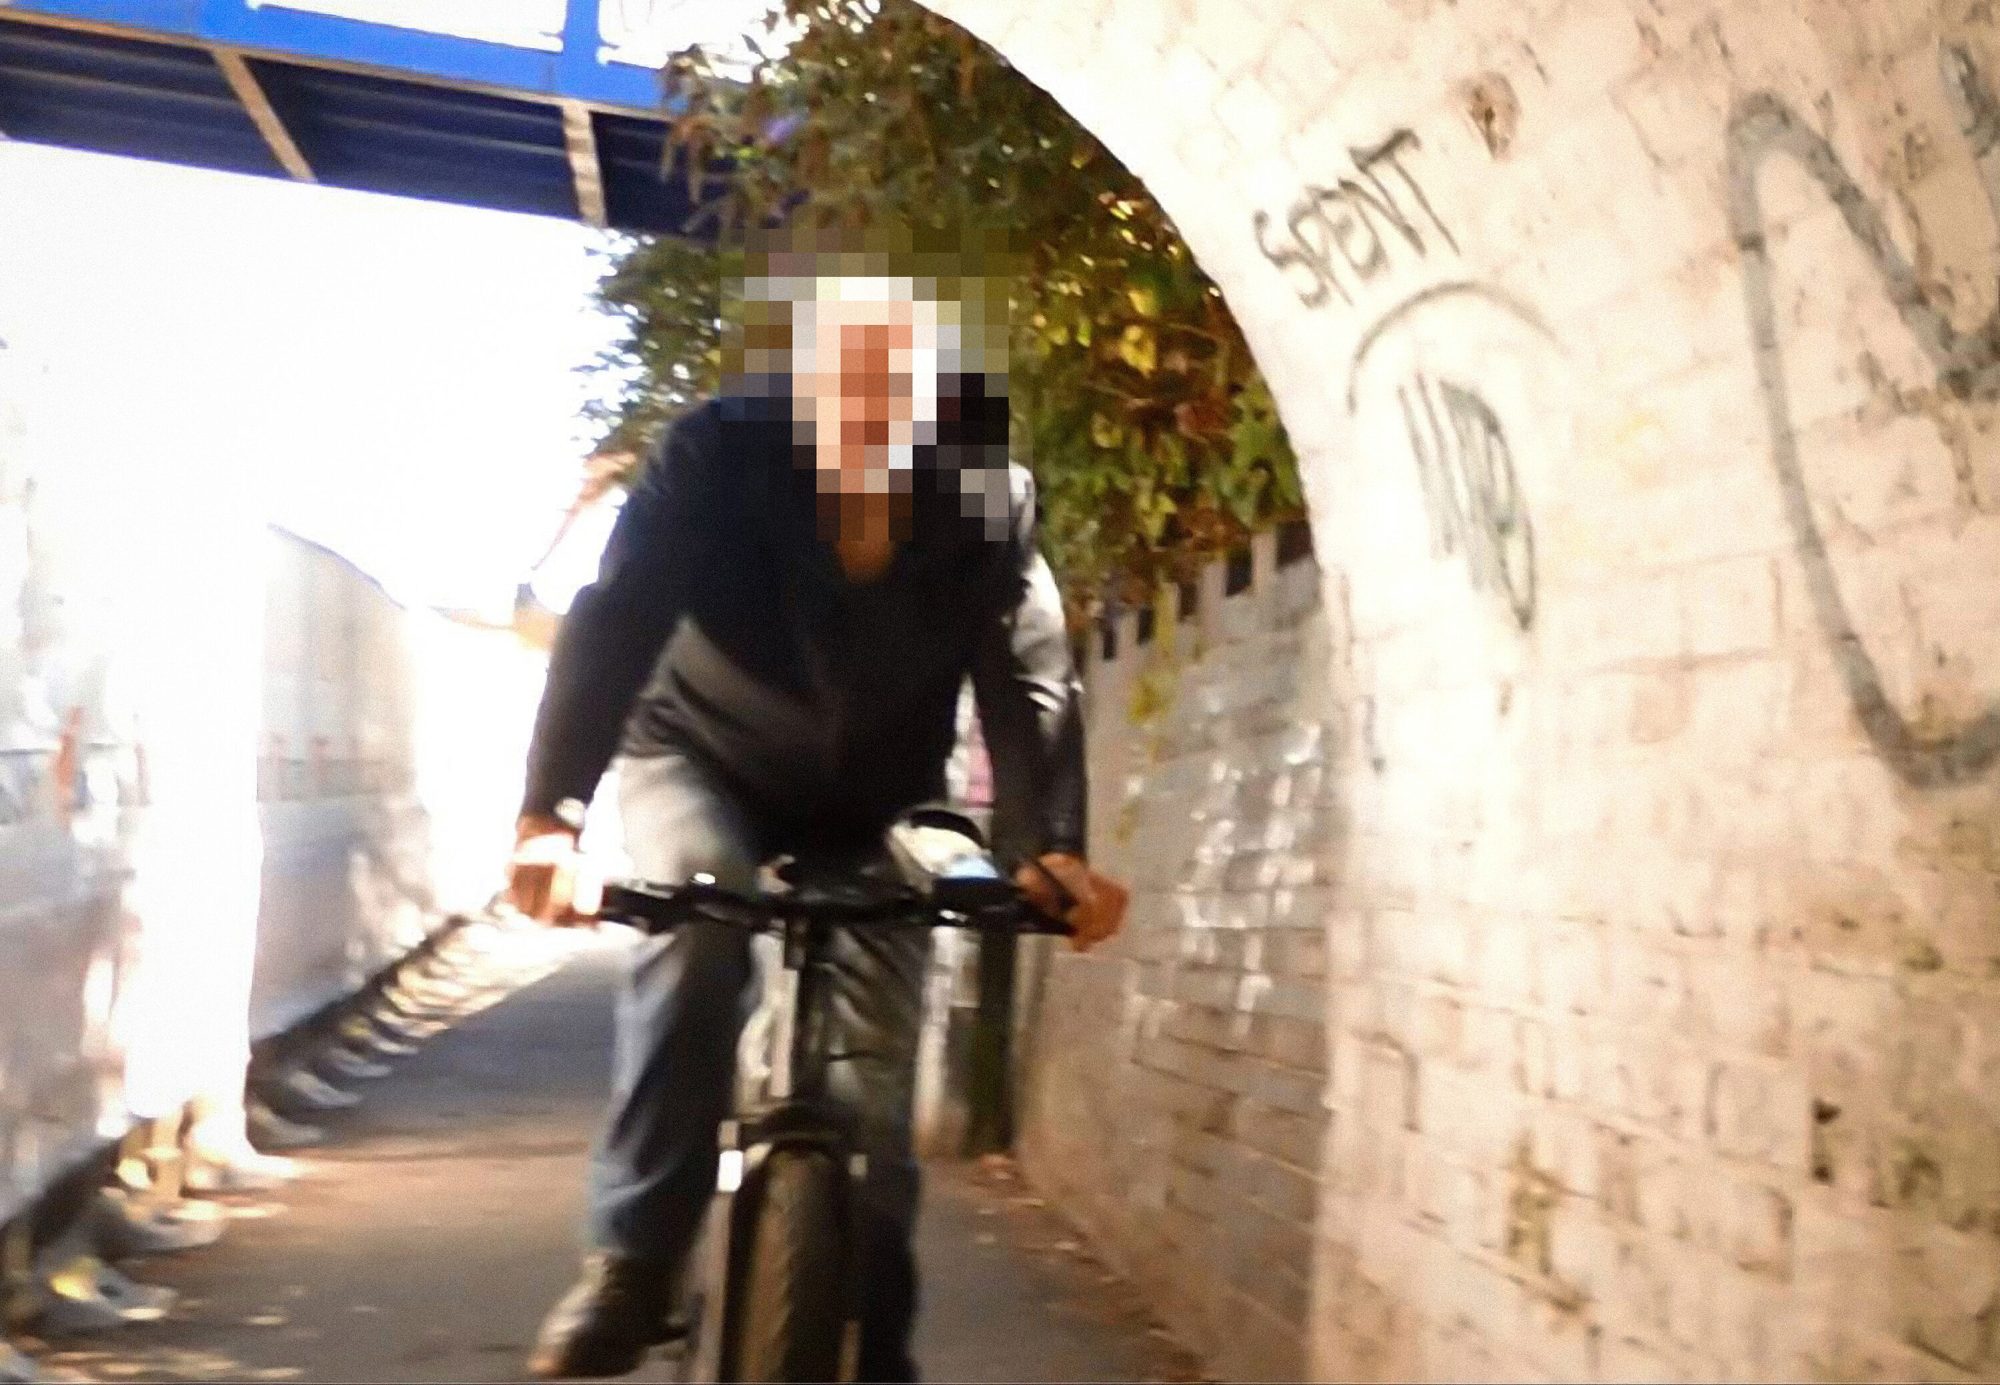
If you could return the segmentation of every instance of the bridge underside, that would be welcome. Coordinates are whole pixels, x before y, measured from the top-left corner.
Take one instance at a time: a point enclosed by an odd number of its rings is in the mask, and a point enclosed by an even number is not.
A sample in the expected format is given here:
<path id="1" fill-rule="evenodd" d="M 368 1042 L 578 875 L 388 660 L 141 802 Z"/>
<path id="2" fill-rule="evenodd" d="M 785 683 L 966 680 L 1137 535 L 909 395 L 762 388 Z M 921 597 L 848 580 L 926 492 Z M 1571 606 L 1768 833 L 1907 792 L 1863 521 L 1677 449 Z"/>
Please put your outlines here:
<path id="1" fill-rule="evenodd" d="M 626 231 L 682 233 L 692 209 L 685 175 L 662 169 L 664 125 L 656 73 L 602 60 L 594 33 L 576 41 L 574 16 L 560 51 L 541 51 L 279 10 L 151 0 L 68 0 L 29 8 L 0 1 L 0 135 L 18 140 L 565 219 Z M 147 25 L 107 22 L 105 14 L 150 20 Z M 596 6 L 572 3 L 590 26 Z M 218 25 L 218 10 L 236 23 Z"/>

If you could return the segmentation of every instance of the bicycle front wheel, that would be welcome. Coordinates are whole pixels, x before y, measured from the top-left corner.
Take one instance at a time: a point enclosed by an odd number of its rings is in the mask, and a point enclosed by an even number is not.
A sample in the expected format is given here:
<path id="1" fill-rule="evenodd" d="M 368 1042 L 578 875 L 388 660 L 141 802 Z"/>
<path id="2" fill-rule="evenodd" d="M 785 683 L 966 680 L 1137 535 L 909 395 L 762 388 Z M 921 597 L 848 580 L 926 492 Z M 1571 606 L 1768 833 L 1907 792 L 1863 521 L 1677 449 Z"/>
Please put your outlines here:
<path id="1" fill-rule="evenodd" d="M 849 1249 L 844 1224 L 844 1169 L 823 1150 L 777 1148 L 768 1154 L 738 1264 L 738 1290 L 724 1345 L 725 1379 L 744 1382 L 825 1382 L 841 1380 L 847 1319 L 844 1306 Z"/>

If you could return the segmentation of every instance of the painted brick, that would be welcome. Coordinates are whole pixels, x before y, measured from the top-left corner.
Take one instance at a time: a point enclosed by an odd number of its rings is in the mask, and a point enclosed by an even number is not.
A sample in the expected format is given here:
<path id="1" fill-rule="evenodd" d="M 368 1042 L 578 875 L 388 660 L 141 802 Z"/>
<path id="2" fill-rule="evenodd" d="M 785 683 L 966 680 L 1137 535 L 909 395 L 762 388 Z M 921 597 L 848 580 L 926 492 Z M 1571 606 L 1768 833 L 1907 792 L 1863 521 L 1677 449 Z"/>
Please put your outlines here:
<path id="1" fill-rule="evenodd" d="M 1321 993 L 1327 1096 L 1338 1112 L 1320 1182 L 1321 1267 L 1308 1283 L 1210 1293 L 1205 1340 L 1274 1332 L 1321 1376 L 1880 1378 L 1983 1375 L 1981 1267 L 1925 1259 L 1929 1228 L 1994 1225 L 2000 1192 L 1986 1054 L 2000 978 L 1992 926 L 2000 859 L 1985 722 L 2000 690 L 2000 454 L 1976 377 L 1944 382 L 1916 332 L 1947 319 L 1973 361 L 1993 285 L 1992 183 L 1961 133 L 1941 61 L 1957 46 L 1991 68 L 1989 23 L 1967 8 L 1808 0 L 1757 6 L 1574 0 L 1331 11 L 1299 1 L 1112 6 L 1099 36 L 1135 52 L 1101 64 L 1034 0 L 982 20 L 1158 190 L 1264 360 L 1305 468 L 1327 610 L 1204 601 L 1211 647 L 1155 739 L 1111 731 L 1135 673 L 1128 661 L 1091 669 L 1093 740 L 1104 739 L 1146 887 L 1203 900 L 1193 917 L 1156 903 L 1134 913 L 1157 989 L 1173 994 L 1181 958 L 1234 976 L 1134 1042 L 1129 1061 L 1160 1082 L 1236 1099 L 1236 1123 L 1202 1147 L 1225 1186 L 1254 1166 L 1215 1158 L 1216 1143 L 1307 1150 L 1326 1116 L 1290 1062 L 1313 1044 L 1305 998 Z M 1534 531 L 1535 607 L 1520 622 L 1464 551 L 1432 551 L 1420 475 L 1394 392 L 1421 369 L 1471 391 L 1490 409 Z M 1354 173 L 1353 153 L 1406 128 L 1415 138 L 1382 183 L 1428 238 L 1419 254 L 1384 220 L 1388 263 L 1346 303 L 1302 305 L 1298 275 L 1264 259 L 1249 221 Z M 1029 1131 L 1029 1167 L 1119 1206 L 1156 1141 L 1113 1072 L 1056 1070 L 1048 1058 L 1028 1082 L 1047 1117 Z M 1470 1257 L 1483 1238 L 1503 1247 L 1509 1171 L 1521 1138 L 1580 1186 L 1550 1244 L 1595 1296 L 1563 1308 L 1552 1283 L 1516 1285 Z M 1187 1305 L 1248 1261 L 1209 1255 L 1235 1187 L 1148 1263 L 1163 1303 Z M 1800 154 L 1823 132 L 1855 205 L 1878 207 L 1916 287 L 1890 285 Z M 1049 969 L 1048 1014 L 1122 1034 L 1121 991 L 1066 960 Z M 1749 208 L 1728 122 L 1758 99 L 1790 109 L 1791 141 L 1753 150 L 1763 227 L 1731 226 Z M 1478 77 L 1503 79 L 1520 108 L 1511 141 L 1488 149 L 1465 102 Z M 1280 767 L 1272 739 L 1287 722 L 1329 730 Z M 1814 1269 L 1828 1226 L 1858 1228 L 1834 1277 Z M 1294 1126 L 1258 1125 L 1266 1080 Z M 1350 407 L 1345 374 L 1365 340 L 1372 358 Z M 1755 321 L 1765 258 L 1772 291 L 1768 327 Z"/>
<path id="2" fill-rule="evenodd" d="M 1705 1127 L 1716 1148 L 1724 1154 L 1769 1163 L 1790 1171 L 1806 1168 L 1810 1104 L 1804 1080 L 1792 1070 L 1774 1065 L 1742 1061 L 1717 1063 L 1710 1071 Z"/>

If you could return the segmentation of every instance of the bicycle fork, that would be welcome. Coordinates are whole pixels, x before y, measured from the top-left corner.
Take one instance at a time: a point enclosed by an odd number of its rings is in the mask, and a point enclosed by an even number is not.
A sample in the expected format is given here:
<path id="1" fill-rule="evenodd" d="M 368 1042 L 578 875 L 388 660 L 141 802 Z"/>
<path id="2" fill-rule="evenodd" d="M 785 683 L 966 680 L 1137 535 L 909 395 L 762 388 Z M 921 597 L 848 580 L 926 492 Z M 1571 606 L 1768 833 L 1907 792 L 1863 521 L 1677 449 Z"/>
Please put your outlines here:
<path id="1" fill-rule="evenodd" d="M 746 1266 L 744 1248 L 763 1195 L 763 1175 L 771 1153 L 782 1148 L 821 1150 L 845 1170 L 845 1198 L 839 1214 L 845 1263 L 828 1269 L 841 1277 L 844 1312 L 840 1380 L 852 1381 L 858 1373 L 862 1296 L 866 1270 L 862 1215 L 868 1166 L 866 1155 L 855 1148 L 845 1116 L 831 1107 L 824 1094 L 825 1036 L 814 1031 L 827 1015 L 820 996 L 827 980 L 813 963 L 810 929 L 821 926 L 798 920 L 785 928 L 783 965 L 768 978 L 772 1022 L 769 1039 L 770 1063 L 762 1102 L 720 1126 L 717 1181 L 698 1279 L 705 1287 L 692 1358 L 695 1380 L 719 1382 L 737 1377 L 733 1362 L 724 1360 Z"/>

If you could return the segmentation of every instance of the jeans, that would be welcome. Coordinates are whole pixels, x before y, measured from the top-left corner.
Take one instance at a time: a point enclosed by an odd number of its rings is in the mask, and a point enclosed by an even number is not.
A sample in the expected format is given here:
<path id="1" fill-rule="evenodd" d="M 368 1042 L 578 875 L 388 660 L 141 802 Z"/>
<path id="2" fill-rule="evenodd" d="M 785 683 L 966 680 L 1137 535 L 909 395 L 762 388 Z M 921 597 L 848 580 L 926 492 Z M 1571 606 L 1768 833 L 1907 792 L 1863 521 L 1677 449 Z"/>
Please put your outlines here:
<path id="1" fill-rule="evenodd" d="M 740 1034 L 759 997 L 749 934 L 720 924 L 693 923 L 641 942 L 616 1006 L 611 1113 L 591 1159 L 589 1237 L 596 1249 L 683 1267 L 716 1186 L 718 1128 L 732 1105 Z M 863 1289 L 859 1370 L 863 1380 L 917 1380 L 909 1348 L 918 1299 L 912 1240 L 919 1199 L 919 1176 L 912 1149 L 911 1110 L 929 935 L 914 930 L 838 931 L 831 950 L 828 995 L 833 1026 L 829 1094 L 849 1112 L 868 1165 L 860 1214 L 869 1278 Z M 705 872 L 727 888 L 749 889 L 762 860 L 800 845 L 757 817 L 698 761 L 673 752 L 621 761 L 619 777 L 625 848 L 639 877 L 671 884 Z"/>

